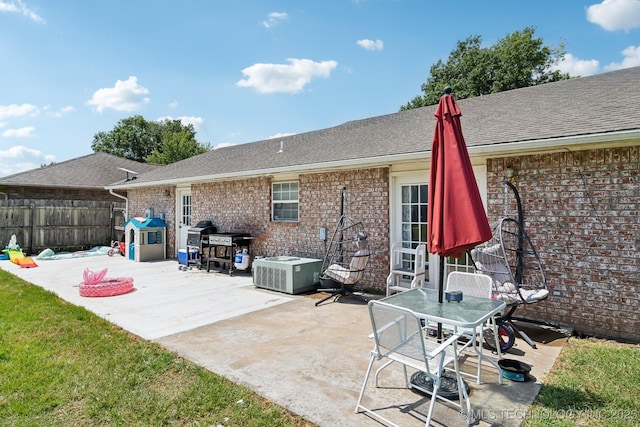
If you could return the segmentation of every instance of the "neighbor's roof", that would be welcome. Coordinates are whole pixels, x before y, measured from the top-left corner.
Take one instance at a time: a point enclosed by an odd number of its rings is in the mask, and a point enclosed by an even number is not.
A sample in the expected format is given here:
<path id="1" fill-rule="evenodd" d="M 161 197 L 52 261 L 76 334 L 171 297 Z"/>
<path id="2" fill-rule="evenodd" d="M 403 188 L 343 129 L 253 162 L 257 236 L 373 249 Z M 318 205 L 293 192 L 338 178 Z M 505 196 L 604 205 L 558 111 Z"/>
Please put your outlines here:
<path id="1" fill-rule="evenodd" d="M 159 165 L 141 163 L 109 154 L 99 152 L 84 156 L 0 178 L 0 186 L 33 186 L 44 187 L 97 189 L 104 190 L 106 185 L 125 182 L 128 173 L 118 168 L 123 168 L 140 174 L 157 169 Z M 130 178 L 137 175 L 129 173 Z"/>
<path id="2" fill-rule="evenodd" d="M 426 159 L 429 155 L 434 126 L 433 114 L 435 105 L 346 123 L 335 127 L 273 139 L 216 149 L 141 175 L 138 179 L 116 187 L 123 188 L 173 183 L 203 181 L 228 177 L 274 172 L 311 170 L 322 165 L 329 167 L 342 164 L 361 165 L 396 159 Z M 635 139 L 640 128 L 640 66 L 618 71 L 535 86 L 467 99 L 459 101 L 464 136 L 470 151 L 478 152 L 515 143 L 525 147 L 541 140 L 572 138 L 587 135 L 598 135 L 633 130 Z"/>

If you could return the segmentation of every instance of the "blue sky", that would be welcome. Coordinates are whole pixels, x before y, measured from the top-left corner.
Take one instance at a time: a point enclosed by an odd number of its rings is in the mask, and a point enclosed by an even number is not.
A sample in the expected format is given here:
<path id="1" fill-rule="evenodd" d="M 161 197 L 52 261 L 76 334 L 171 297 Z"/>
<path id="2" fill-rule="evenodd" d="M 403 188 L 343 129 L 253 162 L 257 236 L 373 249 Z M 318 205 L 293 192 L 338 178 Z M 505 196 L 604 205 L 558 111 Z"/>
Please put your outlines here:
<path id="1" fill-rule="evenodd" d="M 92 153 L 91 143 L 96 132 L 112 130 L 119 120 L 138 114 L 149 120 L 178 118 L 195 126 L 198 140 L 215 146 L 237 144 L 335 126 L 348 121 L 392 113 L 421 93 L 420 85 L 426 81 L 431 64 L 446 59 L 458 41 L 479 34 L 487 47 L 511 32 L 532 26 L 548 46 L 566 45 L 567 58 L 559 67 L 573 75 L 588 75 L 640 65 L 640 0 L 541 0 L 534 2 L 499 0 L 459 0 L 455 2 L 424 0 L 314 0 L 302 1 L 236 0 L 65 0 L 0 0 L 0 177 Z"/>

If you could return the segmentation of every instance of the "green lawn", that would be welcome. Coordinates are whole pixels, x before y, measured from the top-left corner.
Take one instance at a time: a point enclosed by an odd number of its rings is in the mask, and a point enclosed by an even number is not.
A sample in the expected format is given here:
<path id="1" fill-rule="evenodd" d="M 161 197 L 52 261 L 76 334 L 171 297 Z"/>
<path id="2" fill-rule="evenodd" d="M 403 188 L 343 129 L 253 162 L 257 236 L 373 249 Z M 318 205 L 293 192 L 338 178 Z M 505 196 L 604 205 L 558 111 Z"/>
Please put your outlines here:
<path id="1" fill-rule="evenodd" d="M 523 425 L 527 427 L 540 426 L 640 426 L 640 346 L 603 340 L 571 338 L 556 361 Z"/>
<path id="2" fill-rule="evenodd" d="M 132 335 L 82 308 L 69 304 L 39 287 L 31 285 L 4 271 L 0 271 L 0 425 L 21 426 L 70 426 L 74 425 L 129 426 L 310 426 L 313 425 L 264 399 L 244 387 L 236 385 L 154 344 Z"/>

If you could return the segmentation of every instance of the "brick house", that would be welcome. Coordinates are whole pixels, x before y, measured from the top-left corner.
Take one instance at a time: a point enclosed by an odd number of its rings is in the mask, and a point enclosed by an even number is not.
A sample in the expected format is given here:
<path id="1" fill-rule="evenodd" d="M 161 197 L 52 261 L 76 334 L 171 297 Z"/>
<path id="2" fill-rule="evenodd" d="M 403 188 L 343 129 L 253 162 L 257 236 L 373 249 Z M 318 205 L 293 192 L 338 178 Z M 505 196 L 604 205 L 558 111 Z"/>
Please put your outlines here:
<path id="1" fill-rule="evenodd" d="M 507 166 L 515 171 L 515 182 L 523 201 L 525 226 L 542 260 L 553 296 L 529 310 L 518 311 L 529 318 L 570 326 L 580 333 L 640 342 L 639 277 L 640 207 L 640 67 L 499 93 L 460 101 L 463 131 L 490 222 L 505 216 L 516 216 L 513 200 L 505 199 L 503 182 Z M 382 289 L 389 269 L 389 244 L 399 240 L 423 241 L 426 230 L 426 194 L 435 105 L 346 123 L 335 127 L 285 137 L 222 148 L 140 175 L 137 180 L 109 187 L 116 191 L 127 190 L 131 216 L 141 215 L 150 208 L 163 213 L 168 224 L 168 252 L 175 255 L 185 243 L 188 224 L 209 218 L 223 231 L 241 231 L 253 234 L 252 255 L 293 255 L 322 258 L 325 244 L 318 236 L 321 226 L 332 230 L 340 217 L 341 191 L 346 188 L 345 214 L 364 221 L 373 251 L 362 285 Z M 429 256 L 429 280 L 435 282 L 438 263 L 433 255 Z"/>

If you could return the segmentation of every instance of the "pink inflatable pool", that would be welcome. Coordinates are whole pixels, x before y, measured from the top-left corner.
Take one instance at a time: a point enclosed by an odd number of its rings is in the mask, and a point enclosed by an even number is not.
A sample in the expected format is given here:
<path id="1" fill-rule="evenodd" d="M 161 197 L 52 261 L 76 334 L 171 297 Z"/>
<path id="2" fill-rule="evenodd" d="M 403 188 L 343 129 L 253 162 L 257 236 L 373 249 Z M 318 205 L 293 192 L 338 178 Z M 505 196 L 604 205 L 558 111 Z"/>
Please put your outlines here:
<path id="1" fill-rule="evenodd" d="M 133 291 L 133 278 L 128 277 L 110 278 L 105 277 L 107 269 L 106 268 L 100 272 L 94 273 L 85 268 L 84 277 L 84 281 L 79 286 L 79 290 L 80 296 L 89 297 L 103 297 L 120 295 Z"/>

